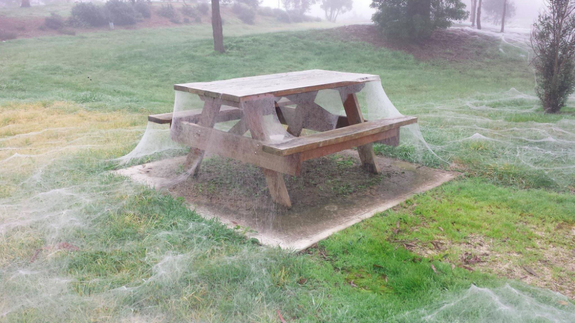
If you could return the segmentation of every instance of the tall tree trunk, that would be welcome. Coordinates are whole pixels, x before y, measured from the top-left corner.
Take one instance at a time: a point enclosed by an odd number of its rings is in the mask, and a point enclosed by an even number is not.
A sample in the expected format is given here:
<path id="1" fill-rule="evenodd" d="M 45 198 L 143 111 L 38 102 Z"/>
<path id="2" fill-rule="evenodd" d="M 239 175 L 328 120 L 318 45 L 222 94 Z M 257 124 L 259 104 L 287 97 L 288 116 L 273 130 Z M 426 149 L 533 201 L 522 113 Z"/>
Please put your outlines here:
<path id="1" fill-rule="evenodd" d="M 476 23 L 476 18 L 477 4 L 477 0 L 471 0 L 471 10 L 470 19 L 472 23 L 472 27 L 475 27 Z"/>
<path id="2" fill-rule="evenodd" d="M 23 8 L 27 7 L 31 7 L 30 2 L 30 0 L 22 0 L 21 3 L 21 7 Z"/>
<path id="3" fill-rule="evenodd" d="M 426 22 L 429 22 L 431 19 L 431 0 L 423 0 L 421 10 L 421 15 L 425 18 Z"/>
<path id="4" fill-rule="evenodd" d="M 478 0 L 477 11 L 476 15 L 477 25 L 477 29 L 481 30 L 482 29 L 481 22 L 481 18 L 482 4 L 482 0 Z"/>
<path id="5" fill-rule="evenodd" d="M 224 54 L 223 33 L 222 20 L 221 20 L 219 0 L 211 0 L 212 8 L 212 24 L 214 44 L 214 50 Z"/>
<path id="6" fill-rule="evenodd" d="M 503 10 L 501 24 L 501 33 L 504 33 L 505 29 L 505 22 L 507 6 L 507 0 L 504 0 L 503 3 Z"/>

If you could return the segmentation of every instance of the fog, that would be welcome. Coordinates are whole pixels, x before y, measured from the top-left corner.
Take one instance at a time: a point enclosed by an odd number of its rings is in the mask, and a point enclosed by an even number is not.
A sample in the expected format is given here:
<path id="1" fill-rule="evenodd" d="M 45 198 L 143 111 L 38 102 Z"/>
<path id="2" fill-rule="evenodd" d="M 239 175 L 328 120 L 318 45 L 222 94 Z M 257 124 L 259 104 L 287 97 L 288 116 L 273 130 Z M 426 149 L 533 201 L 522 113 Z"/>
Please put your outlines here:
<path id="1" fill-rule="evenodd" d="M 527 27 L 531 26 L 544 4 L 544 0 L 509 0 L 513 1 L 517 9 L 516 12 L 516 16 L 509 21 L 509 25 L 520 27 Z M 370 8 L 371 0 L 354 0 L 352 10 L 338 17 L 338 22 L 348 23 L 361 22 L 369 22 L 375 10 Z M 319 3 L 310 10 L 309 14 L 324 19 L 324 13 L 321 9 Z M 263 0 L 262 5 L 276 8 L 282 4 L 275 0 Z M 467 6 L 468 11 L 470 0 L 464 0 Z"/>

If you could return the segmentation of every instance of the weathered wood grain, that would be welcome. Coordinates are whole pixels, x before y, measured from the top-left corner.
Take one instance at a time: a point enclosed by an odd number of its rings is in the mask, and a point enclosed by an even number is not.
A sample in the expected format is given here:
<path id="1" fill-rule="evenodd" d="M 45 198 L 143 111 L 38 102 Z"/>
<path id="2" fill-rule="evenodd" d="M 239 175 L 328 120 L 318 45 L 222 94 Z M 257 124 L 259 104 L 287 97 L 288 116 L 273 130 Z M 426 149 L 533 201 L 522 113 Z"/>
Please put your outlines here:
<path id="1" fill-rule="evenodd" d="M 304 161 L 321 157 L 342 151 L 348 149 L 361 146 L 369 143 L 378 142 L 386 140 L 393 138 L 397 135 L 395 131 L 399 129 L 393 129 L 377 133 L 362 137 L 338 143 L 321 147 L 295 154 L 300 156 L 300 161 Z"/>
<path id="2" fill-rule="evenodd" d="M 205 128 L 195 124 L 187 122 L 182 122 L 179 127 L 177 134 L 173 139 L 178 142 L 196 149 L 216 154 L 223 157 L 230 158 L 246 163 L 290 175 L 295 176 L 299 175 L 300 171 L 300 167 L 299 156 L 296 155 L 283 157 L 267 153 L 262 150 L 263 143 L 261 141 L 242 136 L 224 132 L 216 129 Z"/>
<path id="3" fill-rule="evenodd" d="M 265 143 L 263 147 L 263 151 L 281 156 L 286 156 L 302 152 L 361 138 L 394 129 L 399 127 L 417 122 L 417 117 L 404 116 L 403 117 L 383 119 L 352 125 L 329 131 L 317 133 L 302 137 L 295 138 L 279 143 Z"/>
<path id="4" fill-rule="evenodd" d="M 216 123 L 225 122 L 233 120 L 237 120 L 241 118 L 243 114 L 241 110 L 237 108 L 227 107 L 222 107 L 216 118 Z M 196 110 L 192 111 L 185 111 L 177 112 L 175 116 L 183 121 L 194 123 L 198 123 L 201 117 L 202 113 L 201 111 Z M 148 115 L 148 121 L 159 124 L 171 124 L 173 117 L 173 113 L 163 113 L 165 114 Z"/>
<path id="5" fill-rule="evenodd" d="M 262 106 L 271 107 L 275 112 L 275 105 L 274 98 L 266 98 L 258 101 L 248 101 L 242 104 L 244 112 L 244 119 L 248 128 L 249 128 L 252 138 L 264 141 L 269 139 L 263 127 L 264 122 L 262 113 L 260 113 Z M 277 172 L 272 168 L 262 166 L 268 188 L 273 201 L 289 208 L 291 207 L 291 201 L 282 174 L 286 172 L 281 170 Z M 299 173 L 300 165 L 299 156 L 294 156 L 292 163 L 297 168 L 297 172 Z M 258 143 L 260 149 L 264 145 Z"/>
<path id="6" fill-rule="evenodd" d="M 347 91 L 341 88 L 340 94 L 344 107 L 348 121 L 350 125 L 357 125 L 366 124 L 364 119 L 355 93 L 347 93 Z M 360 159 L 362 162 L 362 166 L 368 171 L 375 174 L 379 173 L 378 167 L 375 161 L 375 155 L 373 149 L 373 143 L 366 143 L 365 145 L 359 146 L 357 148 Z"/>
<path id="7" fill-rule="evenodd" d="M 376 75 L 351 73 L 321 70 L 310 70 L 304 71 L 239 78 L 219 81 L 178 84 L 174 85 L 174 89 L 178 91 L 185 91 L 207 97 L 238 102 L 266 97 L 281 97 L 289 95 L 308 92 L 349 86 L 374 81 L 378 81 L 381 79 Z"/>
<path id="8" fill-rule="evenodd" d="M 221 104 L 214 100 L 204 100 L 204 107 L 198 121 L 198 125 L 202 127 L 209 128 L 213 128 L 215 124 L 221 108 Z M 184 166 L 187 172 L 194 175 L 197 174 L 204 155 L 204 150 L 199 149 L 192 147 L 187 155 L 186 160 Z M 177 118 L 175 123 L 180 124 L 184 122 Z"/>

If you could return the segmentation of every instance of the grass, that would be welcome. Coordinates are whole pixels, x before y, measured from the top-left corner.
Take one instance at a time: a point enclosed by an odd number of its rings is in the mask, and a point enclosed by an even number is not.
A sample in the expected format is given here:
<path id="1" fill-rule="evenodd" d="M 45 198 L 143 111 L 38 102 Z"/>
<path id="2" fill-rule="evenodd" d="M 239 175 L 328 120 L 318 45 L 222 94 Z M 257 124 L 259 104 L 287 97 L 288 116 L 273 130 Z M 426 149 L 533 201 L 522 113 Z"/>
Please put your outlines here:
<path id="1" fill-rule="evenodd" d="M 467 291 L 471 285 L 497 287 L 510 277 L 570 294 L 575 280 L 568 253 L 573 244 L 575 198 L 547 175 L 533 181 L 533 171 L 516 168 L 504 173 L 498 144 L 481 141 L 464 142 L 448 150 L 448 157 L 461 163 L 473 178 L 464 178 L 412 198 L 403 204 L 330 237 L 304 255 L 262 246 L 215 221 L 203 219 L 188 209 L 182 201 L 133 184 L 108 172 L 116 167 L 112 159 L 129 152 L 141 135 L 146 113 L 170 111 L 173 103 L 172 84 L 316 68 L 379 74 L 388 95 L 402 112 L 417 114 L 428 142 L 440 148 L 459 136 L 468 136 L 455 117 L 490 120 L 490 130 L 497 132 L 513 122 L 517 127 L 545 129 L 547 123 L 559 129 L 574 120 L 570 109 L 560 117 L 522 111 L 533 107 L 531 99 L 508 98 L 501 93 L 512 88 L 531 94 L 532 76 L 520 57 L 501 55 L 490 61 L 449 64 L 442 62 L 420 63 L 408 55 L 357 43 L 345 43 L 320 37 L 312 31 L 251 35 L 259 27 L 233 28 L 226 23 L 226 55 L 214 54 L 207 26 L 93 33 L 78 36 L 17 40 L 0 44 L 0 183 L 0 289 L 5 297 L 0 303 L 2 318 L 12 322 L 97 321 L 139 321 L 278 322 L 278 312 L 289 322 L 379 322 L 422 321 L 422 316 L 407 320 L 404 313 L 440 307 L 445 297 Z M 382 153 L 412 159 L 413 146 L 389 150 L 379 148 Z M 487 104 L 500 110 L 469 110 L 467 104 Z M 540 278 L 526 278 L 525 267 L 533 269 Z M 427 115 L 449 110 L 442 120 Z M 462 312 L 460 320 L 473 319 L 475 314 Z M 552 301 L 561 310 L 573 310 L 568 305 Z M 343 160 L 338 167 L 351 167 Z M 483 262 L 472 263 L 475 255 Z M 514 109 L 512 115 L 501 109 Z M 546 189 L 521 189 L 527 186 Z"/>

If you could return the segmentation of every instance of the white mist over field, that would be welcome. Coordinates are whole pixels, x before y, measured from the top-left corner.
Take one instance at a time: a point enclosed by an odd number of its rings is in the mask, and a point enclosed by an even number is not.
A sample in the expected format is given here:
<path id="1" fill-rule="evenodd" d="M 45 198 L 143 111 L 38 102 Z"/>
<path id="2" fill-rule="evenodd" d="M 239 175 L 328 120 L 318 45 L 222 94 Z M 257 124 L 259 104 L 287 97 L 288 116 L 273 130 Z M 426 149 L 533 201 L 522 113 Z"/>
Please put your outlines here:
<path id="1" fill-rule="evenodd" d="M 543 8 L 544 0 L 513 0 L 517 9 L 515 17 L 509 21 L 509 26 L 526 27 L 530 27 L 536 18 L 540 10 Z M 370 8 L 371 0 L 353 0 L 353 10 L 338 17 L 338 22 L 345 23 L 363 23 L 370 22 L 372 15 L 376 9 Z M 324 11 L 320 8 L 321 0 L 315 5 L 313 6 L 309 13 L 310 15 L 319 17 L 323 19 L 325 18 Z M 275 0 L 263 0 L 261 5 L 276 8 L 283 8 L 281 1 Z M 462 0 L 467 6 L 468 11 L 470 7 L 470 0 Z"/>

